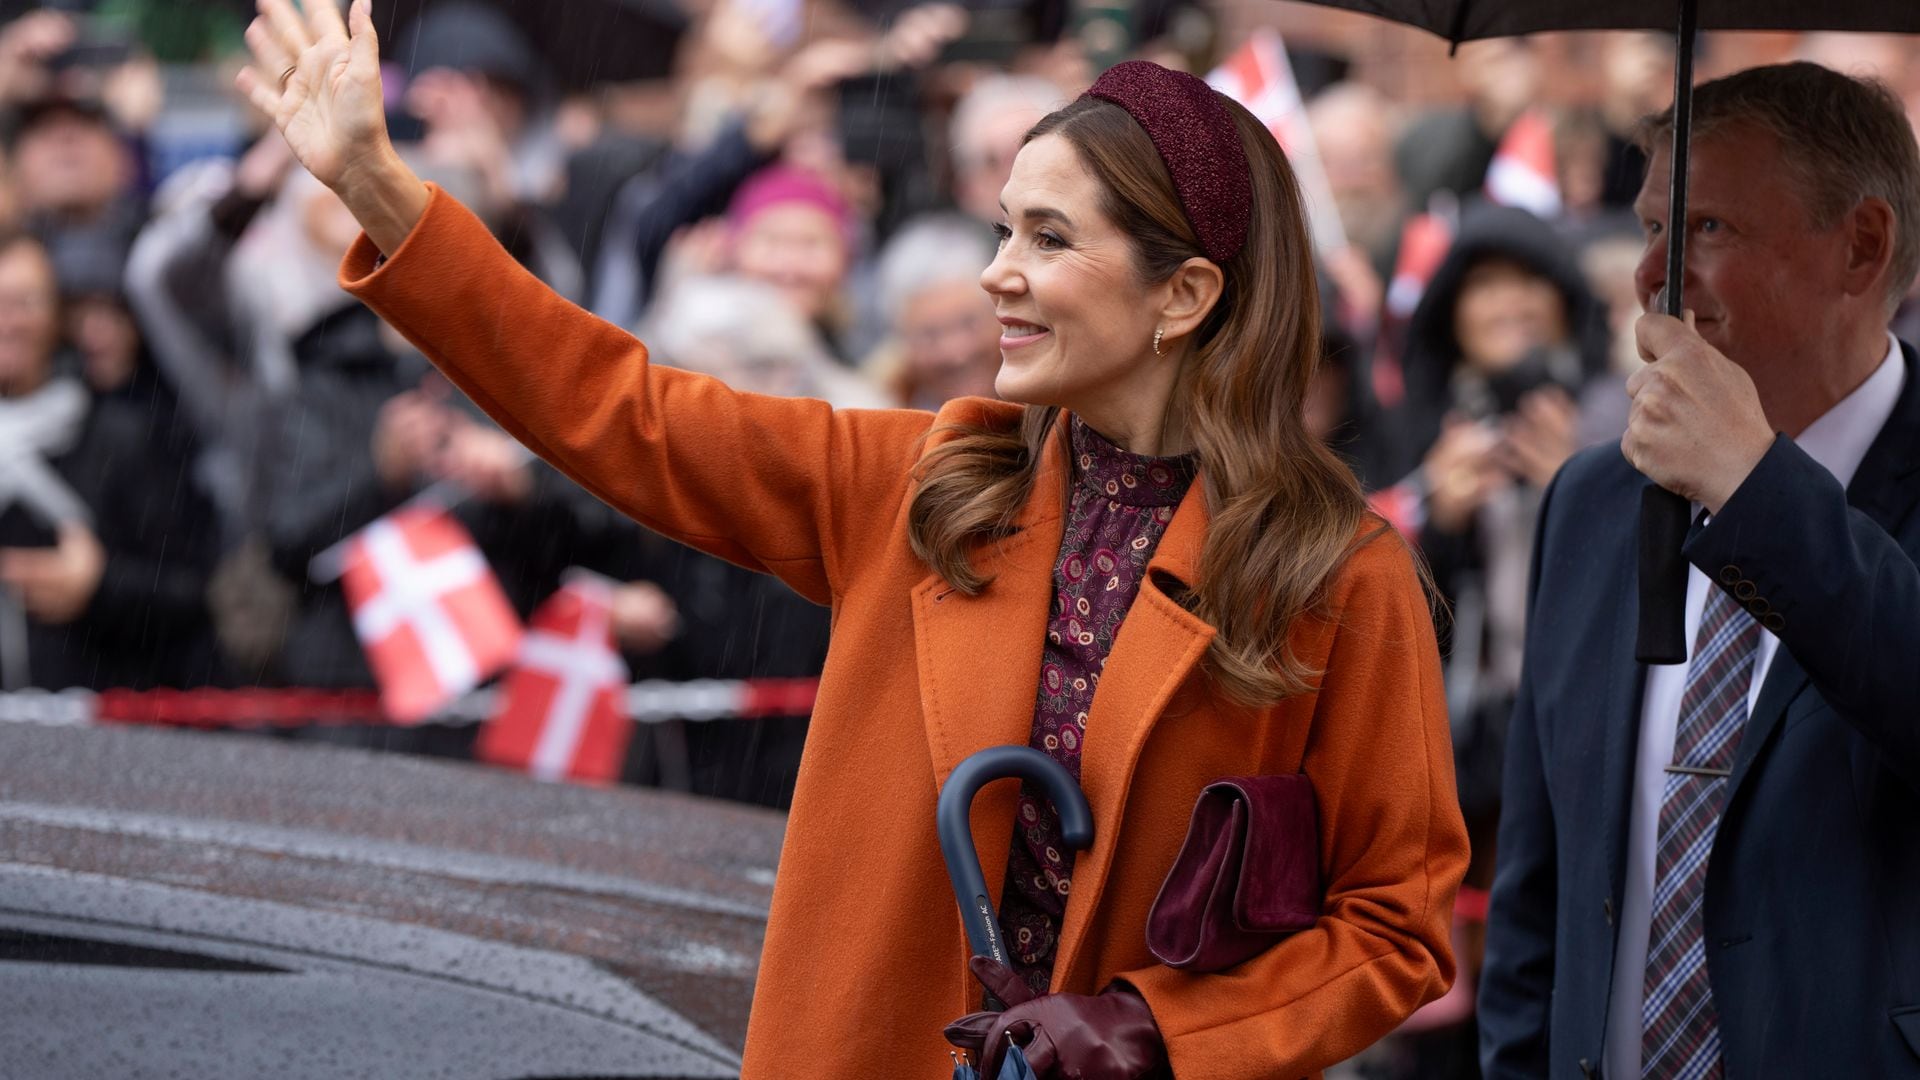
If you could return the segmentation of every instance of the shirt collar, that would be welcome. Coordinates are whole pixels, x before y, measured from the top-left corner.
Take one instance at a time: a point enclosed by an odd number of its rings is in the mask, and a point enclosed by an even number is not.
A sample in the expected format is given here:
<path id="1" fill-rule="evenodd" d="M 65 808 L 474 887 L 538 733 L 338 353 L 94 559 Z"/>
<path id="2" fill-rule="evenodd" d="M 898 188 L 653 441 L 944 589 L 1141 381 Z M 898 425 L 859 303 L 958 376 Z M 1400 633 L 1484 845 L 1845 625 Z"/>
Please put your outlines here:
<path id="1" fill-rule="evenodd" d="M 1897 406 L 1905 380 L 1905 367 L 1897 339 L 1889 334 L 1887 352 L 1880 365 L 1862 384 L 1807 427 L 1794 441 L 1806 453 L 1835 476 L 1843 487 L 1848 486 L 1871 445 Z"/>
<path id="2" fill-rule="evenodd" d="M 1153 457 L 1128 452 L 1086 424 L 1076 415 L 1071 420 L 1071 443 L 1077 483 L 1095 495 L 1122 504 L 1147 507 L 1174 506 L 1181 502 L 1196 472 L 1196 455 L 1191 454 L 1171 457 Z"/>

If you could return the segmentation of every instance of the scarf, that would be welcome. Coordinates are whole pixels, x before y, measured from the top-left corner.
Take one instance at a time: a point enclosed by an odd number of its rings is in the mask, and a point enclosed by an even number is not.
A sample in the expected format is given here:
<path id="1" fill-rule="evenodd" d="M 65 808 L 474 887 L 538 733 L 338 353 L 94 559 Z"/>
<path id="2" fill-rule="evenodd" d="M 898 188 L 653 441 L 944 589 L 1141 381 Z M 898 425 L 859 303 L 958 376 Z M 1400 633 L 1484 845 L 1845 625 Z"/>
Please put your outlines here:
<path id="1" fill-rule="evenodd" d="M 44 523 L 55 526 L 69 522 L 92 523 L 92 513 L 64 478 L 51 466 L 50 460 L 71 450 L 79 437 L 90 407 L 89 394 L 76 378 L 56 378 L 30 394 L 13 398 L 0 398 L 0 511 L 18 503 Z"/>

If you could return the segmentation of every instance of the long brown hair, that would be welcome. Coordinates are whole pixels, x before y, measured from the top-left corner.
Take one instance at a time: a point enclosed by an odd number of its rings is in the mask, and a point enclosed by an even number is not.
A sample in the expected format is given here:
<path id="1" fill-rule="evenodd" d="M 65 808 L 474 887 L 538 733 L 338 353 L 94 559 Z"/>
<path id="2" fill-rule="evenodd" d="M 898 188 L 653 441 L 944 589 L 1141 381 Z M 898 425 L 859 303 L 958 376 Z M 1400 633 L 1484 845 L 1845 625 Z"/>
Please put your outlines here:
<path id="1" fill-rule="evenodd" d="M 1307 688 L 1317 673 L 1287 649 L 1288 630 L 1320 602 L 1329 579 L 1348 555 L 1366 508 L 1353 474 L 1304 426 L 1303 405 L 1320 356 L 1320 317 L 1308 228 L 1294 175 L 1272 135 L 1245 109 L 1223 98 L 1245 147 L 1252 173 L 1252 221 L 1243 249 L 1222 267 L 1225 291 L 1201 327 L 1180 373 L 1167 411 L 1182 418 L 1196 449 L 1209 522 L 1197 583 L 1180 601 L 1218 630 L 1207 657 L 1210 673 L 1227 694 L 1249 704 L 1269 704 Z M 989 584 L 972 565 L 969 552 L 978 542 L 1003 538 L 1029 495 L 1059 409 L 1028 407 L 1016 431 L 955 424 L 934 434 L 949 436 L 923 455 L 909 512 L 909 537 L 914 551 L 956 589 L 972 595 Z M 1103 211 L 1132 242 L 1136 271 L 1143 285 L 1166 281 L 1188 258 L 1205 257 L 1158 152 L 1145 132 L 1122 108 L 1085 97 L 1039 121 L 1026 140 L 1053 134 L 1066 139 L 1103 187 Z"/>

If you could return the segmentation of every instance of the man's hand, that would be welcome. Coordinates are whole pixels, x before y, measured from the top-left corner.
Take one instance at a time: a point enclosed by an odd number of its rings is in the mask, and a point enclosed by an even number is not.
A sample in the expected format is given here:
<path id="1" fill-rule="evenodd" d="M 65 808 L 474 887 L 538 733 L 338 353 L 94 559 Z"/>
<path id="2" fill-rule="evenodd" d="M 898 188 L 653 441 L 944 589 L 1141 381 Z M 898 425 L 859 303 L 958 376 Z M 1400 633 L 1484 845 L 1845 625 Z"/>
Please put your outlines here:
<path id="1" fill-rule="evenodd" d="M 1572 399 L 1558 387 L 1546 387 L 1523 396 L 1517 412 L 1503 420 L 1502 428 L 1504 437 L 1499 451 L 1502 462 L 1512 475 L 1543 491 L 1578 447 L 1579 408 Z"/>
<path id="2" fill-rule="evenodd" d="M 1441 435 L 1425 457 L 1422 468 L 1428 494 L 1427 521 L 1437 531 L 1455 536 L 1466 530 L 1481 507 L 1495 495 L 1512 485 L 1512 476 L 1499 464 L 1500 436 L 1486 426 L 1460 416 L 1446 417 Z"/>
<path id="3" fill-rule="evenodd" d="M 1647 365 L 1633 374 L 1626 385 L 1632 404 L 1621 451 L 1635 468 L 1665 489 L 1697 502 L 1716 515 L 1770 448 L 1775 434 L 1763 411 L 1754 383 L 1745 371 L 1705 341 L 1688 322 L 1653 313 L 1643 315 L 1636 324 L 1636 344 Z"/>
<path id="4" fill-rule="evenodd" d="M 484 502 L 499 506 L 514 506 L 524 503 L 532 493 L 531 456 L 510 437 L 497 430 L 463 418 L 453 418 L 444 440 L 432 456 L 428 469 L 434 478 L 456 482 Z"/>
<path id="5" fill-rule="evenodd" d="M 57 546 L 51 549 L 0 549 L 0 581 L 17 595 L 29 615 L 43 624 L 64 625 L 77 619 L 93 598 L 103 575 L 106 555 L 97 538 L 85 525 L 71 523 L 60 527 Z"/>
<path id="6" fill-rule="evenodd" d="M 671 598 L 655 584 L 643 580 L 620 584 L 614 589 L 611 607 L 611 624 L 616 639 L 623 650 L 642 655 L 657 652 L 676 636 L 680 630 L 677 608 Z"/>

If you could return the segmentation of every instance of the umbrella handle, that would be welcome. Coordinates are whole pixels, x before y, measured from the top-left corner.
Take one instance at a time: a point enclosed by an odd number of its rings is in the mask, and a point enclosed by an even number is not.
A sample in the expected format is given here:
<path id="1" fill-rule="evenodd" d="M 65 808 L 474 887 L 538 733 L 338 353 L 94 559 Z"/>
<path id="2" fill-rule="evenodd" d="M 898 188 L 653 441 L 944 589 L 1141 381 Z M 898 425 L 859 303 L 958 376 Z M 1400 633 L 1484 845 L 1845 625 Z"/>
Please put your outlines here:
<path id="1" fill-rule="evenodd" d="M 1030 747 L 1006 745 L 986 748 L 971 755 L 954 768 L 940 792 L 937 803 L 936 823 L 942 853 L 962 916 L 973 955 L 986 956 L 1005 965 L 1009 961 L 998 920 L 974 846 L 970 823 L 971 803 L 979 790 L 995 780 L 1017 777 L 1039 784 L 1059 813 L 1064 843 L 1076 850 L 1090 847 L 1093 837 L 1092 815 L 1084 794 L 1065 768 L 1047 755 Z"/>

